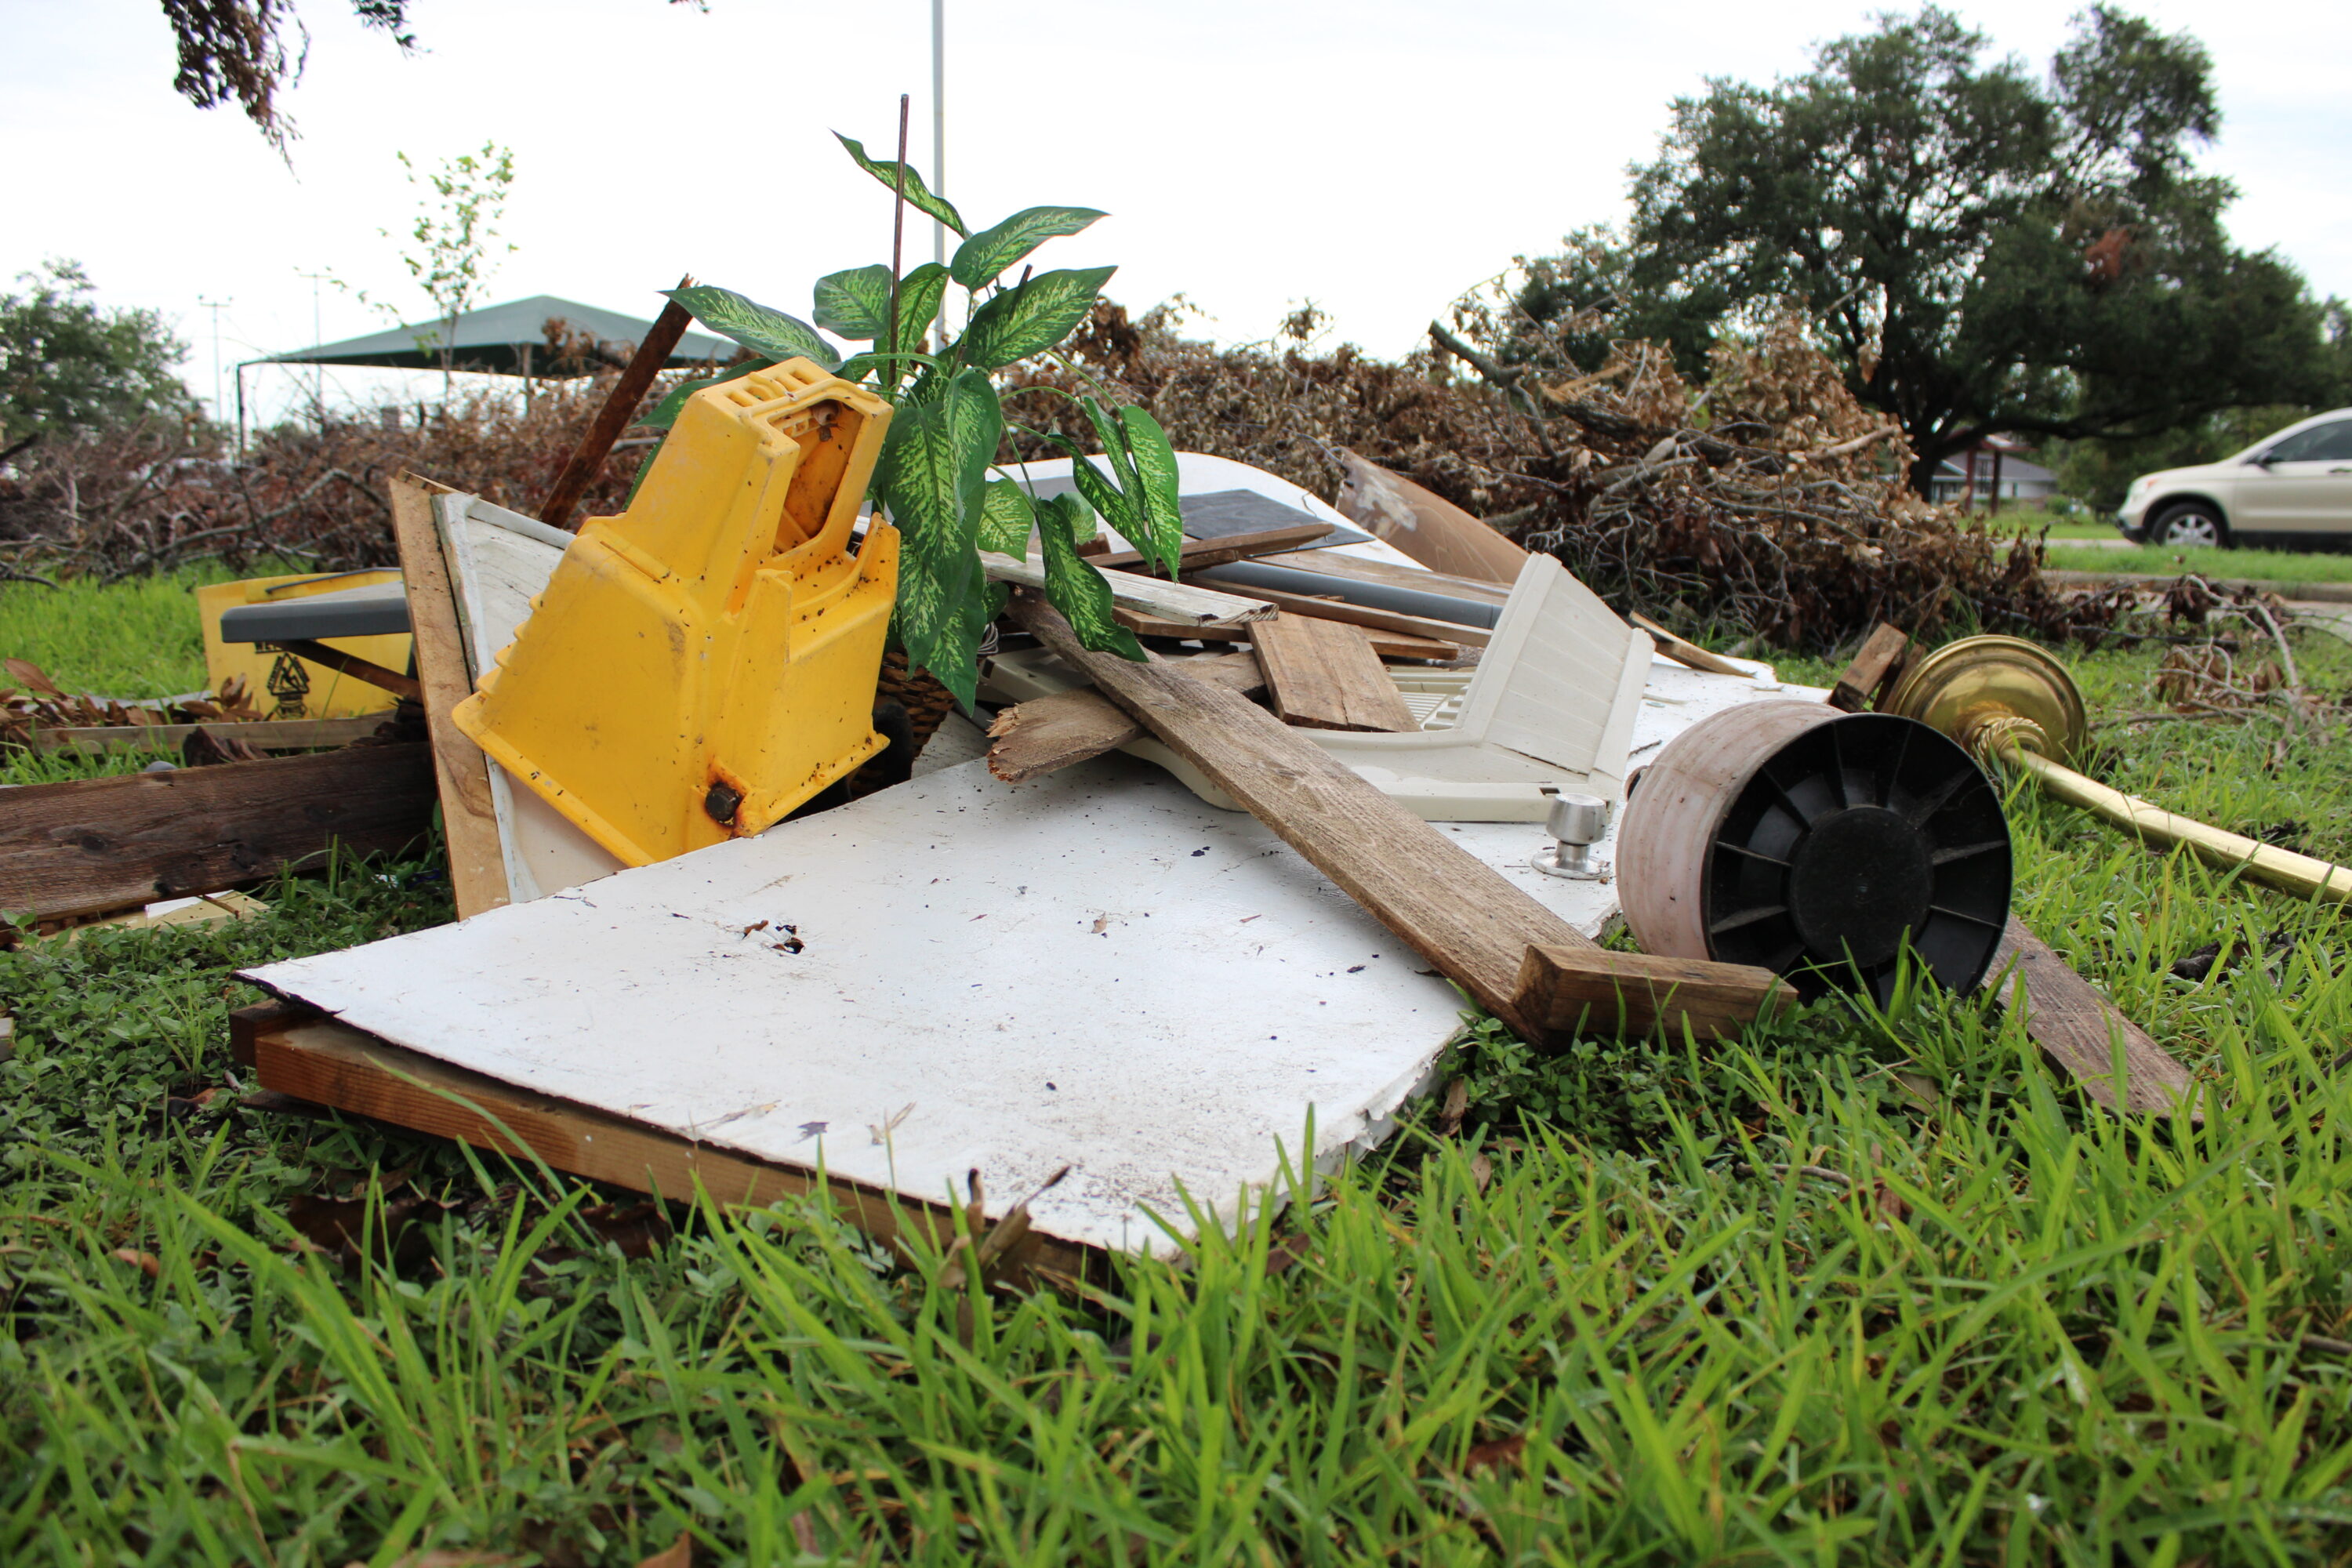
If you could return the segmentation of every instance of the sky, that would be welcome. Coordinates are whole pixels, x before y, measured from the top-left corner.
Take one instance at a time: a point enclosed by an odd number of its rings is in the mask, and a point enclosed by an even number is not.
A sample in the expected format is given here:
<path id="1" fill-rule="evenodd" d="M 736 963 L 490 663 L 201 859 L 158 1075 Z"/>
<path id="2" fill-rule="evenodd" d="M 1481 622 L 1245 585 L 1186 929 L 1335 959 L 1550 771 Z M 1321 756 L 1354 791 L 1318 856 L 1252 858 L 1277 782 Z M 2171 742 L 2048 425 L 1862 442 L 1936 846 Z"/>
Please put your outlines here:
<path id="1" fill-rule="evenodd" d="M 219 365 L 382 329 L 363 293 L 416 321 L 431 311 L 403 269 L 396 239 L 418 207 L 395 153 L 425 167 L 492 142 L 514 149 L 517 172 L 488 303 L 545 292 L 649 318 L 683 271 L 805 316 L 816 276 L 888 258 L 890 197 L 842 154 L 829 131 L 890 146 L 901 92 L 912 94 L 914 163 L 931 164 L 929 1 L 415 0 L 415 54 L 358 25 L 346 0 L 300 0 L 310 43 L 304 79 L 281 102 L 299 132 L 282 159 L 234 108 L 200 112 L 172 91 L 173 40 L 156 0 L 0 0 L 0 163 L 10 174 L 0 237 L 0 281 L 56 257 L 81 262 L 106 304 L 156 308 L 194 347 L 182 373 L 208 399 Z M 1685 0 L 1664 5 L 1520 0 L 946 0 L 946 191 L 975 228 L 1032 204 L 1093 205 L 1113 216 L 1040 254 L 1041 266 L 1120 266 L 1106 292 L 1137 310 L 1181 292 L 1198 309 L 1192 330 L 1227 342 L 1266 338 L 1305 300 L 1328 312 L 1331 333 L 1386 356 L 1409 351 L 1450 300 L 1578 226 L 1623 217 L 1627 166 L 1653 156 L 1674 100 L 1720 76 L 1763 81 L 1802 69 L 1814 45 L 1868 25 L 1872 0 Z M 2340 174 L 2352 142 L 2352 6 L 2271 0 L 2141 0 L 2139 13 L 2199 37 L 2212 53 L 2224 129 L 2201 163 L 2240 188 L 2229 224 L 2238 244 L 2277 250 L 2322 294 L 2352 295 L 2352 212 Z M 2042 68 L 2065 35 L 2069 5 L 1993 0 L 1952 7 L 2006 52 Z M 256 409 L 283 407 L 299 388 L 286 370 L 247 372 Z M 327 394 L 369 403 L 387 383 L 343 371 Z M 909 224 L 909 257 L 929 256 L 929 226 Z"/>

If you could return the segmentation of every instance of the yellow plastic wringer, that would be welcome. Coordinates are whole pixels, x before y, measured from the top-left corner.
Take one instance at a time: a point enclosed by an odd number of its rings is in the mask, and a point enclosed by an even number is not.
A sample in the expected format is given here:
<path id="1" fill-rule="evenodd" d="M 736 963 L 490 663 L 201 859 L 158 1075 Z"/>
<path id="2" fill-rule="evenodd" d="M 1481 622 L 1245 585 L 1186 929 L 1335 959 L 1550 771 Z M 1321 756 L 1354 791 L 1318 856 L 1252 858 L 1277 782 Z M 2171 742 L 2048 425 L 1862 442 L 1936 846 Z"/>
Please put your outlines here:
<path id="1" fill-rule="evenodd" d="M 518 778 L 625 862 L 641 866 L 768 827 L 884 748 L 870 716 L 898 574 L 898 531 L 876 516 L 854 556 L 850 536 L 888 424 L 889 405 L 803 358 L 700 391 L 688 401 L 626 512 L 584 524 L 509 647 L 456 711 L 457 725 Z"/>

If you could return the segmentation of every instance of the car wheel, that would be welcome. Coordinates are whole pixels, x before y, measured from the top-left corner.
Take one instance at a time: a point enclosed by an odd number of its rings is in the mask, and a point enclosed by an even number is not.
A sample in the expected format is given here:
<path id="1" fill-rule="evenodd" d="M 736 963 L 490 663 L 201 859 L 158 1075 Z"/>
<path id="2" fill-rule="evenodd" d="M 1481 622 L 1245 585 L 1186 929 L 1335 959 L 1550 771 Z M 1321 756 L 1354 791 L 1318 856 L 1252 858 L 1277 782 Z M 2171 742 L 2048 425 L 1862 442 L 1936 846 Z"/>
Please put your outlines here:
<path id="1" fill-rule="evenodd" d="M 2229 542 L 2228 531 L 2218 509 L 2207 502 L 2191 500 L 2176 503 L 2164 509 L 2147 527 L 2147 535 L 2151 543 L 2175 547 L 2226 547 Z"/>

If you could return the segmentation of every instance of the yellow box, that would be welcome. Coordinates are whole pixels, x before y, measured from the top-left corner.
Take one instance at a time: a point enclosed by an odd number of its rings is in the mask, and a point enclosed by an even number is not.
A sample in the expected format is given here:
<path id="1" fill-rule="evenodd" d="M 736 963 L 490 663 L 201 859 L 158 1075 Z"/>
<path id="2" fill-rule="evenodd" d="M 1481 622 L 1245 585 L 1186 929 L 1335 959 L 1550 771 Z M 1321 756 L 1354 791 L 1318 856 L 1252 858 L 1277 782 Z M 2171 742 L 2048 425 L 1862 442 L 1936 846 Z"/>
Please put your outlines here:
<path id="1" fill-rule="evenodd" d="M 325 574 L 309 574 L 263 577 L 199 587 L 194 592 L 202 630 L 209 684 L 216 693 L 230 678 L 244 677 L 254 702 L 270 719 L 355 717 L 392 710 L 398 700 L 393 693 L 357 678 L 288 654 L 266 651 L 257 644 L 224 642 L 219 632 L 222 615 L 228 609 L 400 581 L 396 567 Z M 370 637 L 325 639 L 325 645 L 395 671 L 405 671 L 410 664 L 412 636 L 399 633 Z"/>
<path id="2" fill-rule="evenodd" d="M 615 856 L 638 866 L 764 829 L 883 748 L 870 717 L 897 578 L 898 531 L 876 519 L 854 554 L 851 536 L 891 414 L 887 403 L 802 358 L 699 392 L 687 403 L 626 513 L 585 523 L 510 647 L 455 713 L 461 731 Z"/>

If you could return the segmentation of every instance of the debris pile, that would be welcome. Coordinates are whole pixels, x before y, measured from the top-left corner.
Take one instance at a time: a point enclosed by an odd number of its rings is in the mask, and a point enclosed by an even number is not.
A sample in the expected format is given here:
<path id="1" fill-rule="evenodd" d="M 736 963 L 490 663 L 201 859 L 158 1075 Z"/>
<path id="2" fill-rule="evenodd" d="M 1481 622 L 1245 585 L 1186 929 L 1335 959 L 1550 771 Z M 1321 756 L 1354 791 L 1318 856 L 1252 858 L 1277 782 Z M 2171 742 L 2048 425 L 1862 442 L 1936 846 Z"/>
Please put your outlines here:
<path id="1" fill-rule="evenodd" d="M 1618 606 L 1676 624 L 1708 624 L 1770 644 L 1822 652 L 1847 644 L 1883 620 L 1927 635 L 1968 624 L 2051 637 L 2095 639 L 2116 616 L 2111 601 L 2054 593 L 2040 581 L 2041 545 L 1996 534 L 1984 520 L 1924 502 L 1903 482 L 1912 457 L 1898 426 L 1858 403 L 1791 313 L 1750 342 L 1722 348 L 1705 388 L 1688 385 L 1656 345 L 1621 341 L 1597 372 L 1547 380 L 1530 364 L 1506 363 L 1460 334 L 1433 327 L 1435 348 L 1389 364 L 1348 346 L 1315 353 L 1311 311 L 1292 320 L 1284 342 L 1223 350 L 1179 336 L 1179 318 L 1164 306 L 1134 321 L 1108 303 L 1071 345 L 1080 371 L 1103 377 L 1159 417 L 1179 447 L 1247 461 L 1318 493 L 1328 493 L 1341 447 L 1405 475 L 1529 546 L 1553 553 Z M 1007 400 L 1033 422 L 1078 436 L 1065 399 L 1039 394 Z M 1050 366 L 1026 372 L 1025 384 L 1076 390 L 1079 373 Z"/>

